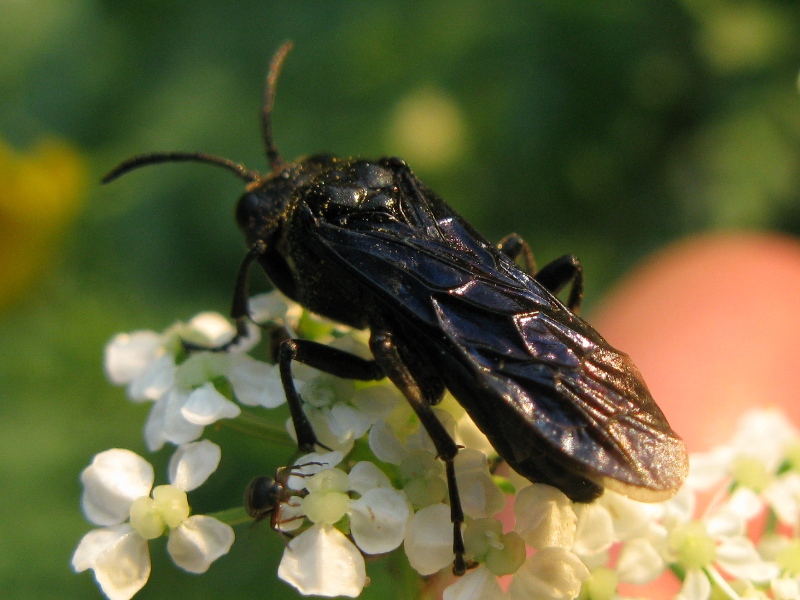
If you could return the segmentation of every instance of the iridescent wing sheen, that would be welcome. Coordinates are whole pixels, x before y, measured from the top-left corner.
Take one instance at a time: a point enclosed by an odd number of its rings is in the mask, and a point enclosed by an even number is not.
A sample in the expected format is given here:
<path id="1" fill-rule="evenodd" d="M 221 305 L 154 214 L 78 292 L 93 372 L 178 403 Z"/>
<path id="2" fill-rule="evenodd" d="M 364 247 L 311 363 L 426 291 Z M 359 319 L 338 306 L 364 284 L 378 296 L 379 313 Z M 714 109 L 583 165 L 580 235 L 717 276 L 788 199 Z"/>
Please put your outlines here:
<path id="1" fill-rule="evenodd" d="M 323 259 L 338 261 L 385 304 L 389 313 L 397 312 L 429 333 L 427 344 L 436 343 L 455 355 L 481 385 L 519 416 L 500 423 L 519 423 L 566 468 L 598 484 L 647 501 L 670 497 L 686 477 L 687 463 L 685 448 L 652 398 L 639 373 L 628 356 L 614 349 L 587 323 L 569 311 L 557 298 L 479 235 L 437 196 L 412 182 L 405 190 L 401 208 L 385 214 L 357 213 L 335 221 L 314 221 L 309 239 Z M 502 431 L 491 431 L 486 418 L 483 429 L 492 440 L 503 436 Z M 470 411 L 470 401 L 453 395 Z M 500 440 L 512 447 L 516 440 Z M 514 458 L 503 456 L 514 466 Z"/>

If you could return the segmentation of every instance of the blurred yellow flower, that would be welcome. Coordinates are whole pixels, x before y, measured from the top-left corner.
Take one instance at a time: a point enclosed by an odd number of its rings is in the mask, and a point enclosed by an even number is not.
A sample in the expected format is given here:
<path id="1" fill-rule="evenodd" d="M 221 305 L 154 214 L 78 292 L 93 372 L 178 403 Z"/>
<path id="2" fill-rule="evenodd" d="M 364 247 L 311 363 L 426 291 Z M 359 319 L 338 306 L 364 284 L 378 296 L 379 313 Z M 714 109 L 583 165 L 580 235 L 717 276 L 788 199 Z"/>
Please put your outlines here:
<path id="1" fill-rule="evenodd" d="M 48 138 L 37 142 L 28 152 L 19 152 L 0 139 L 0 283 L 0 309 L 7 306 L 21 295 L 54 256 L 61 234 L 73 220 L 83 202 L 86 185 L 86 167 L 84 159 L 75 147 L 64 141 Z"/>

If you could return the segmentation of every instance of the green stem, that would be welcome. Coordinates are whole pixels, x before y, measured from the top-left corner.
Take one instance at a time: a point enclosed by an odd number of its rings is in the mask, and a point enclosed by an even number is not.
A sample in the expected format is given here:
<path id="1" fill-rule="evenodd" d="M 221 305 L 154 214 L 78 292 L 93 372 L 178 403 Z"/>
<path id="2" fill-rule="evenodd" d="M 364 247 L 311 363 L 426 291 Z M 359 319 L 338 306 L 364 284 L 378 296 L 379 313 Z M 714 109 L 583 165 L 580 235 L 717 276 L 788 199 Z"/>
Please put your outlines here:
<path id="1" fill-rule="evenodd" d="M 220 421 L 221 424 L 234 430 L 272 443 L 283 445 L 295 443 L 284 428 L 264 418 L 252 411 L 242 409 L 241 415 L 234 419 L 224 419 Z"/>
<path id="2" fill-rule="evenodd" d="M 702 569 L 712 582 L 717 585 L 724 594 L 731 600 L 742 600 L 741 596 L 734 590 L 722 576 L 713 566 L 709 566 Z"/>

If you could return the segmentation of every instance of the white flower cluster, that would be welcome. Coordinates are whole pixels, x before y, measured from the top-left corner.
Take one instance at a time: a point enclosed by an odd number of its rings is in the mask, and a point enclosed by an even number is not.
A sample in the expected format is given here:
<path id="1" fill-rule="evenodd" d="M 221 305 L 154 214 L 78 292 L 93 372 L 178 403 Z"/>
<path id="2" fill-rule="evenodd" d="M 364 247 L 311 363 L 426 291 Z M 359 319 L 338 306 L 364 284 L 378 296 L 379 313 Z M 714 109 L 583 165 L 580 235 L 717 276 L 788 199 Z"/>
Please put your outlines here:
<path id="1" fill-rule="evenodd" d="M 613 600 L 661 577 L 680 578 L 679 600 L 707 600 L 713 597 L 800 600 L 800 436 L 778 412 L 764 411 L 747 414 L 731 443 L 706 454 L 692 456 L 690 480 L 671 501 L 645 505 L 609 491 L 592 504 L 575 504 L 554 487 L 530 483 L 512 473 L 506 479 L 489 470 L 498 457 L 461 407 L 449 396 L 434 410 L 461 448 L 454 463 L 465 519 L 463 533 L 470 570 L 444 590 L 444 600 L 498 599 Z M 184 342 L 207 347 L 221 346 L 235 337 L 235 330 L 221 315 L 204 313 L 163 333 L 141 332 L 117 335 L 106 348 L 106 370 L 112 382 L 126 386 L 131 400 L 154 402 L 143 433 L 151 452 L 167 443 L 178 446 L 170 464 L 169 484 L 152 489 L 153 469 L 144 459 L 125 449 L 101 452 L 83 473 L 83 508 L 88 520 L 101 527 L 83 537 L 72 559 L 76 571 L 91 569 L 105 594 L 114 600 L 130 598 L 146 583 L 150 570 L 147 540 L 168 534 L 167 548 L 176 565 L 198 574 L 230 549 L 234 538 L 232 527 L 210 516 L 190 515 L 186 493 L 198 487 L 219 465 L 220 448 L 208 440 L 198 441 L 206 425 L 219 422 L 256 435 L 268 430 L 256 407 L 271 409 L 286 402 L 277 367 L 247 355 L 258 343 L 258 329 L 226 352 L 185 351 Z M 453 533 L 444 467 L 428 435 L 395 388 L 387 383 L 345 381 L 296 363 L 291 369 L 307 415 L 321 443 L 332 451 L 301 456 L 288 471 L 285 502 L 275 508 L 279 529 L 291 536 L 278 569 L 278 576 L 305 595 L 358 597 L 368 581 L 364 557 L 402 551 L 421 577 L 451 571 L 453 560 Z M 256 322 L 278 322 L 290 332 L 369 358 L 364 336 L 313 317 L 275 292 L 250 300 Z M 749 538 L 758 522 L 762 524 L 758 546 Z M 289 420 L 287 440 L 295 433 Z M 698 515 L 698 498 L 706 504 Z"/>
<path id="2" fill-rule="evenodd" d="M 174 562 L 190 573 L 204 573 L 213 561 L 228 552 L 234 541 L 234 532 L 230 526 L 212 517 L 201 515 L 191 515 L 186 493 L 201 485 L 216 468 L 220 459 L 220 447 L 207 440 L 181 445 L 172 458 L 169 468 L 170 484 L 153 487 L 154 473 L 152 466 L 140 456 L 128 450 L 112 449 L 99 453 L 81 475 L 84 491 L 82 501 L 84 512 L 91 522 L 102 527 L 89 532 L 82 538 L 72 558 L 72 565 L 77 572 L 92 569 L 101 588 L 111 600 L 124 600 L 133 596 L 148 580 L 151 566 L 147 541 L 162 536 L 166 531 L 168 536 L 167 549 Z"/>

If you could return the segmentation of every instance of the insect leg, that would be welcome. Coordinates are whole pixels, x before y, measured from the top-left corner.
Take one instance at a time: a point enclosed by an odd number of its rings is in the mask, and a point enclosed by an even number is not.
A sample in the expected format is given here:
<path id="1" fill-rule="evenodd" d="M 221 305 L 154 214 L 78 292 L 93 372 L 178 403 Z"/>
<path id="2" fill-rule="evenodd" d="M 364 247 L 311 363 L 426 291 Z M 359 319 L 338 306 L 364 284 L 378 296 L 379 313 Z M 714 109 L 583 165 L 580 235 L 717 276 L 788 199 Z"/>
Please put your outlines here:
<path id="1" fill-rule="evenodd" d="M 498 249 L 512 260 L 516 261 L 521 255 L 525 272 L 533 278 L 536 273 L 536 265 L 533 253 L 527 243 L 517 233 L 511 233 L 503 238 L 498 245 Z"/>
<path id="2" fill-rule="evenodd" d="M 465 550 L 461 526 L 464 520 L 454 469 L 454 460 L 459 448 L 433 412 L 431 406 L 431 399 L 427 398 L 421 387 L 415 379 L 401 357 L 392 334 L 385 331 L 373 331 L 370 340 L 370 346 L 377 362 L 387 376 L 405 396 L 433 441 L 439 458 L 445 462 L 448 490 L 450 498 L 451 518 L 453 526 L 453 551 L 455 555 L 453 569 L 455 575 L 463 575 L 467 567 L 464 556 Z"/>
<path id="3" fill-rule="evenodd" d="M 182 344 L 187 351 L 207 351 L 220 352 L 225 351 L 248 335 L 246 321 L 249 316 L 248 303 L 248 292 L 249 270 L 251 266 L 266 250 L 266 246 L 262 241 L 258 241 L 251 247 L 239 268 L 235 285 L 231 312 L 231 316 L 236 322 L 236 333 L 232 339 L 222 345 L 210 347 L 189 342 L 183 340 Z"/>
<path id="4" fill-rule="evenodd" d="M 368 381 L 382 379 L 386 375 L 375 360 L 368 360 L 338 349 L 312 341 L 299 339 L 288 339 L 280 343 L 278 354 L 278 361 L 281 379 L 295 430 L 299 449 L 304 452 L 313 452 L 316 445 L 324 446 L 319 442 L 302 407 L 302 400 L 294 384 L 291 373 L 291 361 L 297 361 L 338 377 Z"/>
<path id="5" fill-rule="evenodd" d="M 248 290 L 249 270 L 251 266 L 266 250 L 266 246 L 262 241 L 258 241 L 251 248 L 239 268 L 235 285 L 231 313 L 236 325 L 236 333 L 228 342 L 215 346 L 207 346 L 181 340 L 182 345 L 187 352 L 200 351 L 223 352 L 236 344 L 248 335 L 246 321 L 249 316 L 248 303 Z"/>
<path id="6" fill-rule="evenodd" d="M 535 279 L 553 294 L 558 294 L 568 283 L 573 282 L 567 302 L 567 307 L 576 314 L 579 310 L 583 295 L 583 276 L 581 263 L 575 255 L 564 255 L 549 263 L 537 271 L 534 257 L 529 245 L 515 232 L 504 237 L 497 246 L 500 251 L 515 262 L 521 255 L 525 272 Z"/>
<path id="7" fill-rule="evenodd" d="M 238 271 L 234 289 L 231 311 L 231 317 L 235 320 L 237 332 L 235 338 L 227 345 L 231 345 L 247 335 L 246 321 L 249 316 L 248 300 L 249 280 L 249 272 L 252 265 L 267 250 L 264 241 L 258 240 L 249 250 Z"/>
<path id="8" fill-rule="evenodd" d="M 571 287 L 567 302 L 567 307 L 576 314 L 579 310 L 583 295 L 583 273 L 581 263 L 575 255 L 564 255 L 543 266 L 533 277 L 553 294 L 558 294 L 563 288 L 571 282 Z"/>

